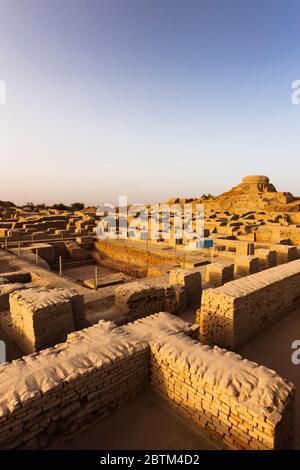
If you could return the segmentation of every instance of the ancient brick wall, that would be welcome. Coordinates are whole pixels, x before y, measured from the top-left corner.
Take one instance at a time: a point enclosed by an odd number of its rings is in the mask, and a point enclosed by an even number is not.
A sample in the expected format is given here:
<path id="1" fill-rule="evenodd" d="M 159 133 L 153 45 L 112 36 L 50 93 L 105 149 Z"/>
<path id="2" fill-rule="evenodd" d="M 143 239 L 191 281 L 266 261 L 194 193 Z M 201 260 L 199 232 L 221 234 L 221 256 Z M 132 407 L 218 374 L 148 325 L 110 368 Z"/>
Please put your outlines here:
<path id="1" fill-rule="evenodd" d="M 135 248 L 121 244 L 114 243 L 114 242 L 99 241 L 95 243 L 96 249 L 113 260 L 117 260 L 128 264 L 132 264 L 142 268 L 147 271 L 148 266 L 148 275 L 158 275 L 161 273 L 155 267 L 161 266 L 171 267 L 179 264 L 178 260 L 173 256 L 166 253 L 162 256 L 156 253 L 151 252 L 147 253 L 146 244 L 145 242 L 145 248 Z"/>
<path id="2" fill-rule="evenodd" d="M 34 448 L 43 447 L 70 439 L 80 432 L 97 419 L 104 418 L 116 408 L 124 404 L 143 388 L 145 382 L 148 378 L 149 366 L 149 347 L 147 343 L 136 339 L 129 334 L 115 330 L 115 326 L 108 322 L 101 322 L 95 326 L 70 335 L 67 342 L 43 351 L 38 354 L 33 354 L 10 363 L 0 365 L 0 448 Z"/>
<path id="3" fill-rule="evenodd" d="M 180 268 L 182 269 L 175 269 L 170 271 L 169 278 L 169 286 L 180 285 L 184 287 L 186 292 L 187 302 L 187 307 L 199 307 L 201 302 L 202 288 L 202 280 L 201 273 L 196 270 L 190 270 Z"/>
<path id="4" fill-rule="evenodd" d="M 177 317 L 164 313 L 160 313 L 117 328 L 113 323 L 103 321 L 92 327 L 69 335 L 67 342 L 10 363 L 0 365 L 0 448 L 42 448 L 67 441 L 82 432 L 97 420 L 104 418 L 134 397 L 149 381 L 155 391 L 183 417 L 208 433 L 218 445 L 238 449 L 287 449 L 293 446 L 294 387 L 272 371 L 242 358 L 238 355 L 216 347 L 212 348 L 193 339 L 197 333 L 197 329 Z"/>
<path id="5" fill-rule="evenodd" d="M 203 292 L 201 308 L 197 311 L 196 320 L 200 327 L 201 335 L 207 342 L 231 349 L 235 349 L 247 342 L 250 338 L 300 305 L 300 259 L 292 262 L 233 281 L 215 289 L 208 289 Z"/>
<path id="6" fill-rule="evenodd" d="M 162 343 L 151 344 L 151 382 L 155 391 L 163 397 L 174 404 L 178 412 L 184 415 L 198 426 L 206 430 L 213 439 L 222 440 L 224 445 L 234 449 L 287 449 L 293 445 L 293 400 L 294 390 L 292 385 L 287 384 L 268 369 L 260 367 L 256 364 L 241 359 L 237 355 L 218 348 L 211 349 L 193 341 L 185 338 L 174 342 L 166 341 Z M 280 404 L 274 397 L 274 387 L 280 398 Z"/>
<path id="7" fill-rule="evenodd" d="M 9 295 L 9 305 L 13 329 L 15 330 L 17 342 L 23 351 L 27 353 L 31 353 L 49 347 L 66 340 L 68 334 L 74 331 L 79 321 L 84 315 L 84 308 L 83 297 L 75 291 L 71 289 L 48 289 L 41 287 L 33 287 L 35 288 L 14 289 Z"/>
<path id="8" fill-rule="evenodd" d="M 185 311 L 187 307 L 187 295 L 185 286 L 180 285 L 162 286 L 156 286 L 135 282 L 134 282 L 119 286 L 115 290 L 115 308 L 119 310 L 119 315 L 123 317 L 121 323 L 125 323 L 132 322 L 138 319 L 151 315 L 160 311 L 164 311 L 172 313 L 177 313 Z M 201 288 L 198 285 L 198 292 Z"/>
<path id="9" fill-rule="evenodd" d="M 293 426 L 295 389 L 293 385 L 286 382 L 273 371 L 242 358 L 236 354 L 217 347 L 212 348 L 194 340 L 195 329 L 178 318 L 163 313 L 159 313 L 127 325 L 123 328 L 141 339 L 149 342 L 151 350 L 151 384 L 156 392 L 169 403 L 173 405 L 175 411 L 210 435 L 219 447 L 223 445 L 235 449 L 287 449 L 293 446 L 294 427 Z"/>

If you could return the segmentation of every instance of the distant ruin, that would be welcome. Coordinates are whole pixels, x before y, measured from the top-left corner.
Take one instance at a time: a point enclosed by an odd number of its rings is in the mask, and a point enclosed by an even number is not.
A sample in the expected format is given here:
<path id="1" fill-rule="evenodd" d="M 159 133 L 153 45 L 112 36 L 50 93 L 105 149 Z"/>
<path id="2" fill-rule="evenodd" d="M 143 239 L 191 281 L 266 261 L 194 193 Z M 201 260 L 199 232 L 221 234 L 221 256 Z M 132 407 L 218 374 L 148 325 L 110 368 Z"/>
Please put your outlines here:
<path id="1" fill-rule="evenodd" d="M 219 449 L 289 449 L 299 444 L 300 424 L 294 412 L 300 401 L 295 385 L 299 386 L 299 374 L 292 374 L 288 357 L 277 373 L 276 357 L 260 355 L 255 361 L 251 359 L 259 348 L 264 351 L 276 332 L 283 330 L 282 342 L 277 347 L 289 353 L 290 345 L 285 342 L 297 328 L 288 327 L 291 317 L 296 321 L 300 306 L 300 200 L 289 193 L 279 193 L 266 176 L 246 176 L 238 186 L 215 198 L 196 199 L 174 198 L 178 204 L 204 202 L 204 232 L 202 241 L 185 237 L 175 241 L 174 226 L 178 221 L 176 211 L 170 211 L 170 239 L 139 237 L 146 229 L 139 225 L 123 239 L 119 225 L 115 239 L 97 239 L 97 227 L 101 217 L 94 208 L 71 210 L 21 208 L 5 204 L 0 208 L 0 343 L 5 346 L 6 363 L 0 365 L 0 449 L 36 449 L 67 448 L 87 430 L 93 430 L 99 421 L 105 427 L 111 416 L 150 392 L 160 403 L 189 426 L 199 445 Z M 264 341 L 255 343 L 264 334 Z M 163 216 L 158 221 L 163 228 Z"/>

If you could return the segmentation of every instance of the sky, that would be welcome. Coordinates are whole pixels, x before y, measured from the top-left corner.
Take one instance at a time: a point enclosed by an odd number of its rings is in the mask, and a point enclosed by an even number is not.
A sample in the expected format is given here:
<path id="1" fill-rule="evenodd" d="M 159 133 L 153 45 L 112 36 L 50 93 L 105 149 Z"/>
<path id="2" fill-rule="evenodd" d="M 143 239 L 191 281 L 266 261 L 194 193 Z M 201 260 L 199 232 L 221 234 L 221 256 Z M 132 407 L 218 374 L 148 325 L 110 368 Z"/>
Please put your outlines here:
<path id="1" fill-rule="evenodd" d="M 0 104 L 0 200 L 10 200 L 19 203 L 46 203 L 83 201 L 86 205 L 117 201 L 119 195 L 127 195 L 130 203 L 138 203 L 164 201 L 174 196 L 196 197 L 208 192 L 216 195 L 239 183 L 245 174 L 266 174 L 279 191 L 290 191 L 299 196 L 300 105 L 292 104 L 292 81 L 300 79 L 300 0 L 0 0 L 0 80 L 6 83 L 6 104 Z"/>

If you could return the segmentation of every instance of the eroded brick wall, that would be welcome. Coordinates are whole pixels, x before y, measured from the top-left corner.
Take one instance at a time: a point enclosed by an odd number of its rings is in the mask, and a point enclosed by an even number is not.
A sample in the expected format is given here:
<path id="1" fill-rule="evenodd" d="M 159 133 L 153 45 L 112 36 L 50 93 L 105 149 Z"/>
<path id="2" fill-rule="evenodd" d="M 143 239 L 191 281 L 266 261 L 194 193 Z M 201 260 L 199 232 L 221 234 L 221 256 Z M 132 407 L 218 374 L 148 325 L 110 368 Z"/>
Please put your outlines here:
<path id="1" fill-rule="evenodd" d="M 103 321 L 92 327 L 69 335 L 67 342 L 8 364 L 0 365 L 0 448 L 44 448 L 71 439 L 100 418 L 104 418 L 115 409 L 125 404 L 140 391 L 149 380 L 155 391 L 186 419 L 205 431 L 221 445 L 236 449 L 287 449 L 293 445 L 293 416 L 294 386 L 286 382 L 274 372 L 242 358 L 236 354 L 216 347 L 212 348 L 193 339 L 198 332 L 193 326 L 174 316 L 164 313 L 160 313 L 117 328 L 113 323 Z"/>
<path id="2" fill-rule="evenodd" d="M 291 384 L 287 384 L 273 372 L 254 363 L 243 360 L 236 354 L 215 347 L 212 349 L 185 338 L 175 342 L 151 343 L 151 382 L 155 391 L 163 397 L 174 404 L 178 412 L 184 415 L 198 426 L 206 431 L 214 439 L 221 440 L 224 445 L 236 449 L 287 449 L 293 446 L 293 401 L 294 389 Z"/>
<path id="3" fill-rule="evenodd" d="M 33 354 L 10 363 L 0 365 L 0 448 L 40 448 L 70 439 L 83 430 L 93 421 L 105 417 L 118 407 L 123 405 L 142 389 L 148 379 L 149 361 L 149 347 L 147 343 L 137 340 L 129 334 L 117 332 L 113 323 L 101 322 L 95 326 L 70 335 L 67 342 L 43 351 L 38 354 Z"/>
<path id="4" fill-rule="evenodd" d="M 284 316 L 300 305 L 300 259 L 244 278 L 233 281 L 215 289 L 208 289 L 203 292 L 201 308 L 197 311 L 196 320 L 200 327 L 201 335 L 207 342 L 231 349 L 236 349 L 245 343 L 259 332 Z"/>
<path id="5" fill-rule="evenodd" d="M 194 327 L 189 328 L 187 323 L 163 312 L 127 325 L 123 328 L 141 339 L 149 342 L 151 350 L 151 384 L 154 390 L 181 415 L 209 434 L 216 442 L 219 447 L 223 445 L 234 449 L 288 449 L 293 446 L 294 428 L 294 401 L 295 389 L 293 384 L 286 382 L 273 371 L 244 359 L 232 352 L 199 343 L 193 337 L 196 332 Z"/>

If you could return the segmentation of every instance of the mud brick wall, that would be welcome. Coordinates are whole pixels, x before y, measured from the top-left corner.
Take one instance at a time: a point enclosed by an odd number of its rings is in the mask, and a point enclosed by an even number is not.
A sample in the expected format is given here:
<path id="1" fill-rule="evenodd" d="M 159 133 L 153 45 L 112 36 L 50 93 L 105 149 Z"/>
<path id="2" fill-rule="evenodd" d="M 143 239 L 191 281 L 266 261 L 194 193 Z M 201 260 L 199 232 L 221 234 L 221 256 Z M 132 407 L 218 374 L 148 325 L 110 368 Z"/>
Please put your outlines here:
<path id="1" fill-rule="evenodd" d="M 201 344 L 192 338 L 197 332 L 194 327 L 178 318 L 165 313 L 160 313 L 126 325 L 123 329 L 150 343 L 151 354 L 151 385 L 156 392 L 182 416 L 209 434 L 219 447 L 225 446 L 234 449 L 288 449 L 293 446 L 294 428 L 294 403 L 295 389 L 293 384 L 286 382 L 273 371 L 249 361 L 234 353 L 219 348 Z"/>
<path id="2" fill-rule="evenodd" d="M 72 296 L 74 295 L 73 290 L 61 289 L 30 288 L 12 292 L 9 297 L 9 303 L 13 327 L 17 331 L 21 349 L 28 353 L 41 350 L 66 340 L 69 333 L 74 331 L 74 327 Z"/>
<path id="3" fill-rule="evenodd" d="M 232 281 L 234 278 L 234 264 L 230 264 L 224 265 L 220 263 L 212 263 L 206 266 L 206 281 L 210 283 L 213 287 L 218 287 L 224 284 L 224 283 Z"/>
<path id="4" fill-rule="evenodd" d="M 257 257 L 259 262 L 259 269 L 260 271 L 274 267 L 277 265 L 277 255 L 275 250 L 270 250 L 262 248 L 257 248 L 259 249 L 255 249 L 255 257 Z"/>
<path id="5" fill-rule="evenodd" d="M 117 287 L 115 291 L 115 306 L 123 317 L 124 323 L 131 322 L 136 320 L 161 311 L 178 314 L 186 310 L 188 304 L 187 301 L 188 297 L 185 286 L 179 284 L 167 286 L 154 286 L 135 282 Z"/>
<path id="6" fill-rule="evenodd" d="M 234 258 L 235 268 L 235 273 L 240 276 L 248 276 L 246 275 L 257 273 L 259 270 L 259 259 L 253 256 L 237 256 Z"/>
<path id="7" fill-rule="evenodd" d="M 165 287 L 165 300 L 164 311 L 177 314 L 184 312 L 187 308 L 188 305 L 187 300 L 187 293 L 185 287 L 181 285 L 173 285 Z"/>
<path id="8" fill-rule="evenodd" d="M 298 257 L 298 249 L 296 246 L 282 245 L 279 244 L 275 245 L 271 245 L 270 247 L 271 249 L 276 251 L 277 257 L 277 264 L 282 264 L 290 262 L 297 259 Z"/>
<path id="9" fill-rule="evenodd" d="M 236 349 L 245 343 L 259 332 L 286 315 L 300 305 L 300 259 L 292 262 L 233 281 L 215 289 L 208 289 L 203 292 L 201 308 L 197 311 L 196 320 L 199 325 L 202 338 L 207 342 L 231 349 Z"/>
<path id="10" fill-rule="evenodd" d="M 124 315 L 128 317 L 128 321 L 133 321 L 136 319 L 164 310 L 165 304 L 165 289 L 162 287 L 156 287 L 140 283 L 133 282 L 116 288 L 115 293 L 115 305 Z M 170 297 L 171 293 L 169 291 L 167 296 L 169 304 L 171 300 Z"/>
<path id="11" fill-rule="evenodd" d="M 216 347 L 212 349 L 187 338 L 178 339 L 174 341 L 164 341 L 151 343 L 151 382 L 154 389 L 160 396 L 173 404 L 179 413 L 184 415 L 198 426 L 206 430 L 211 437 L 217 441 L 221 440 L 224 445 L 233 449 L 287 449 L 292 447 L 293 443 L 294 386 L 285 382 L 272 371 L 258 365 L 242 359 L 238 355 Z"/>
<path id="12" fill-rule="evenodd" d="M 9 311 L 9 295 L 15 291 L 20 290 L 25 288 L 24 282 L 31 282 L 31 277 L 30 273 L 20 271 L 15 272 L 7 273 L 0 273 L 0 312 Z"/>
<path id="13" fill-rule="evenodd" d="M 140 391 L 149 379 L 149 348 L 148 344 L 116 329 L 114 324 L 107 322 L 101 322 L 93 327 L 71 334 L 67 342 L 46 350 L 0 366 L 0 449 L 21 448 L 42 448 L 55 443 L 62 443 L 74 437 L 96 421 L 107 416 L 115 409 L 123 405 Z"/>
<path id="14" fill-rule="evenodd" d="M 201 273 L 195 270 L 179 269 L 175 269 L 170 271 L 169 278 L 169 285 L 179 285 L 184 286 L 186 293 L 187 301 L 187 305 L 191 307 L 199 307 L 201 302 L 202 288 L 202 284 Z"/>
<path id="15" fill-rule="evenodd" d="M 76 242 L 72 241 L 69 241 L 64 243 L 65 246 L 70 256 L 73 260 L 78 261 L 86 260 L 90 258 L 91 258 L 90 252 L 79 246 Z"/>
<path id="16" fill-rule="evenodd" d="M 156 266 L 166 266 L 167 269 L 171 265 L 178 265 L 178 261 L 175 256 L 165 253 L 164 252 L 164 256 L 160 256 L 159 254 L 151 252 L 147 253 L 146 244 L 145 242 L 145 248 L 138 249 L 131 246 L 125 246 L 124 244 L 116 243 L 112 241 L 107 242 L 105 241 L 97 241 L 95 244 L 95 248 L 102 254 L 107 256 L 114 260 L 118 260 L 127 264 L 132 264 L 140 267 L 144 269 L 148 266 L 150 269 Z M 157 273 L 152 274 L 157 276 Z"/>

